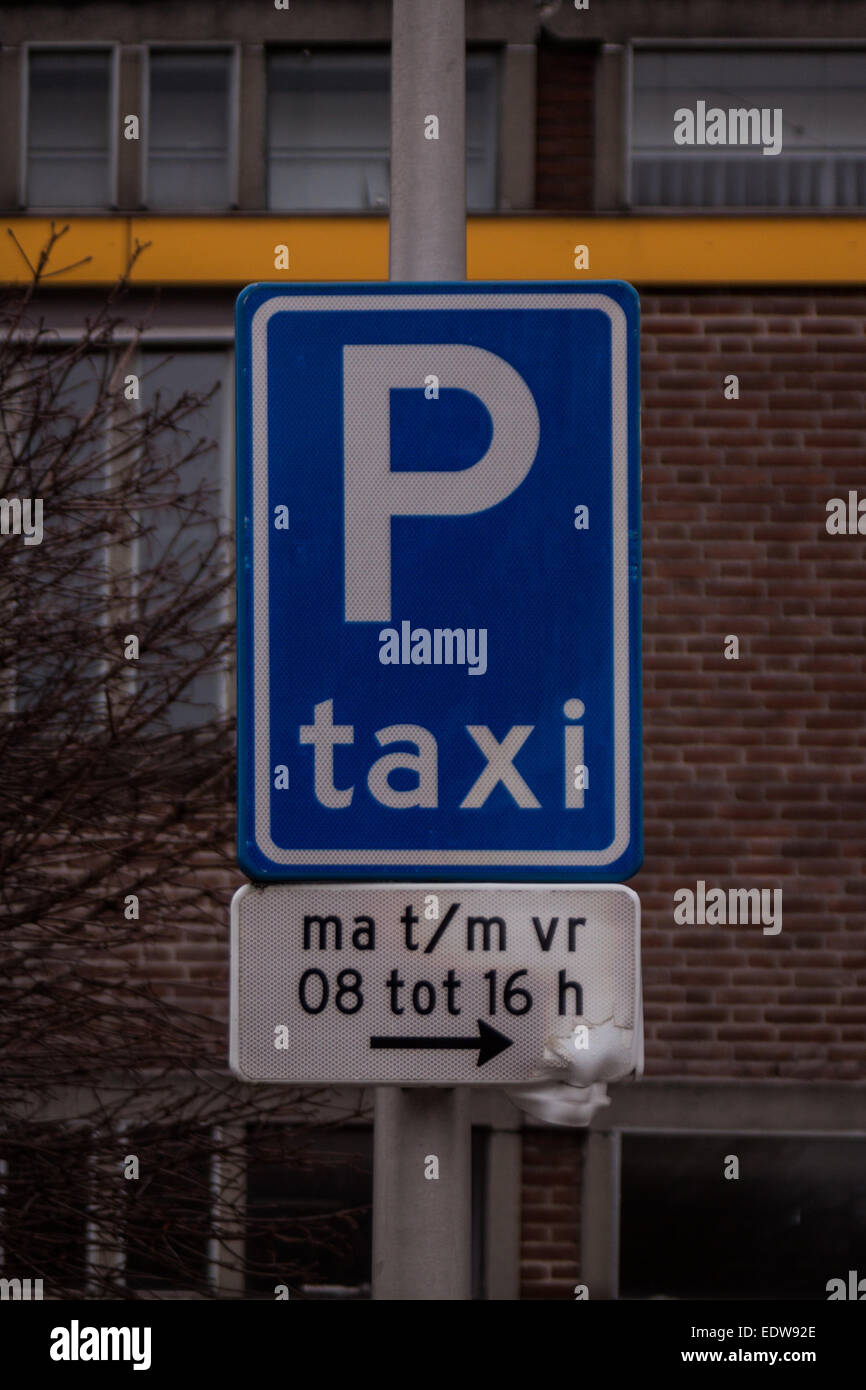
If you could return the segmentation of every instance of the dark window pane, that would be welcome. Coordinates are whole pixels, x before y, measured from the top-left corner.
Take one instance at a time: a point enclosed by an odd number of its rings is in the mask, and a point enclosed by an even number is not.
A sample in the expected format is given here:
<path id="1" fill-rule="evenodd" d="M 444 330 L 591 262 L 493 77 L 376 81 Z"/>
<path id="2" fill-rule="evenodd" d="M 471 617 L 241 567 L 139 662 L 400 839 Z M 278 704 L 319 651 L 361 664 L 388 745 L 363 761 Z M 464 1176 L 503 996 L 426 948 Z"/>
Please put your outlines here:
<path id="1" fill-rule="evenodd" d="M 0 1245 L 2 1252 L 0 1276 L 7 1279 L 42 1278 L 44 1299 L 80 1296 L 85 1288 L 89 1191 L 90 1137 L 83 1129 L 38 1126 L 3 1136 L 0 1146 Z"/>
<path id="2" fill-rule="evenodd" d="M 621 1297 L 650 1297 L 807 1300 L 826 1300 L 826 1283 L 853 1268 L 866 1269 L 866 1196 L 863 1189 L 866 1146 L 861 1140 L 751 1136 L 623 1136 L 622 1146 Z M 739 1179 L 724 1178 L 725 1158 L 730 1154 L 739 1158 Z"/>
<path id="3" fill-rule="evenodd" d="M 212 1228 L 213 1193 L 211 1183 L 212 1144 L 209 1131 L 148 1128 L 127 1133 L 124 1156 L 135 1155 L 139 1161 L 139 1179 L 123 1180 L 125 1207 L 121 1217 L 125 1248 L 126 1287 L 131 1290 L 154 1290 L 205 1291 L 208 1281 L 208 1243 Z"/>
<path id="4" fill-rule="evenodd" d="M 163 410 L 187 393 L 203 402 L 185 417 L 175 435 L 163 439 L 159 448 L 175 463 L 175 476 L 165 484 L 166 500 L 144 519 L 149 532 L 139 548 L 139 565 L 143 575 L 159 575 L 160 583 L 148 586 L 148 596 L 140 599 L 143 619 L 166 604 L 167 584 L 174 584 L 179 594 L 186 585 L 194 585 L 199 593 L 211 578 L 216 586 L 228 560 L 228 548 L 216 546 L 218 536 L 227 534 L 229 441 L 226 437 L 232 370 L 231 355 L 222 350 L 146 351 L 142 353 L 141 402 L 151 405 L 159 393 Z M 176 728 L 200 725 L 219 715 L 224 703 L 226 676 L 206 654 L 216 626 L 225 615 L 225 595 L 219 594 L 186 620 L 194 638 L 183 648 L 173 642 L 171 664 L 164 651 L 142 653 L 139 670 L 175 683 L 187 681 L 170 710 L 170 724 Z M 197 573 L 204 562 L 205 575 Z"/>
<path id="5" fill-rule="evenodd" d="M 386 208 L 389 200 L 390 132 L 390 60 L 387 53 L 305 53 L 273 52 L 268 61 L 268 205 L 273 208 L 307 210 Z M 497 126 L 496 62 L 492 54 L 470 54 L 467 58 L 466 93 L 467 198 L 470 209 L 488 209 L 495 206 Z"/>
<path id="6" fill-rule="evenodd" d="M 301 1131 L 288 1127 L 257 1127 L 250 1131 L 247 1195 L 247 1291 L 273 1297 L 276 1284 L 288 1284 L 292 1297 L 367 1294 L 371 1275 L 372 1136 L 369 1129 L 355 1128 Z"/>
<path id="7" fill-rule="evenodd" d="M 104 207 L 110 203 L 110 152 L 109 131 L 110 53 L 102 51 L 34 51 L 30 53 L 28 75 L 29 97 L 28 103 L 27 202 L 30 207 Z"/>
<path id="8" fill-rule="evenodd" d="M 866 205 L 866 126 L 862 114 L 866 104 L 866 51 L 689 50 L 648 50 L 635 53 L 632 131 L 632 204 L 650 206 L 856 207 Z M 749 144 L 729 143 L 709 148 L 702 143 L 675 144 L 675 112 L 688 110 L 697 118 L 697 103 L 724 112 L 724 134 L 730 140 L 728 111 L 759 113 L 753 118 L 738 117 L 751 132 L 752 120 L 760 126 L 760 111 L 767 111 L 767 134 Z M 779 152 L 766 156 L 764 146 L 777 147 Z"/>
<path id="9" fill-rule="evenodd" d="M 149 60 L 150 80 L 150 109 L 148 131 L 147 205 L 154 208 L 224 208 L 230 203 L 229 134 L 230 78 L 231 54 L 216 52 L 151 52 Z"/>

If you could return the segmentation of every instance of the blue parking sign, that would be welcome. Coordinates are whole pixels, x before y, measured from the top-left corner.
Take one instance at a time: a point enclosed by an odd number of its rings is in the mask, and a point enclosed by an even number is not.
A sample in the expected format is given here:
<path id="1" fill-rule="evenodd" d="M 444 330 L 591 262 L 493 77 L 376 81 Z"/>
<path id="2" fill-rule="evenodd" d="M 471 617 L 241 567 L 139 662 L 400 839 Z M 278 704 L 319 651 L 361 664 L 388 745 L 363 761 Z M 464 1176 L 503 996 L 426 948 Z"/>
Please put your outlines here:
<path id="1" fill-rule="evenodd" d="M 635 290 L 622 282 L 252 285 L 237 304 L 239 860 L 253 880 L 372 879 L 618 882 L 636 872 L 642 859 L 638 302 Z"/>

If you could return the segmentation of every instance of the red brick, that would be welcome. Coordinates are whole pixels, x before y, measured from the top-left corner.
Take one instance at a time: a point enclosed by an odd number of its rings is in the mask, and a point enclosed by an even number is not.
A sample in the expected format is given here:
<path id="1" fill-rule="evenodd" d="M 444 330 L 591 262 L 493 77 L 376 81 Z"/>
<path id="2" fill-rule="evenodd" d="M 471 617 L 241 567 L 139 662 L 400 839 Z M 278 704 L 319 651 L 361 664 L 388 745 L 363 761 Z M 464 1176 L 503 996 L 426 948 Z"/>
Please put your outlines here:
<path id="1" fill-rule="evenodd" d="M 537 68 L 536 157 L 536 209 L 551 211 L 563 210 L 572 212 L 591 209 L 593 205 L 594 83 L 595 51 L 585 46 L 541 43 L 538 49 Z"/>

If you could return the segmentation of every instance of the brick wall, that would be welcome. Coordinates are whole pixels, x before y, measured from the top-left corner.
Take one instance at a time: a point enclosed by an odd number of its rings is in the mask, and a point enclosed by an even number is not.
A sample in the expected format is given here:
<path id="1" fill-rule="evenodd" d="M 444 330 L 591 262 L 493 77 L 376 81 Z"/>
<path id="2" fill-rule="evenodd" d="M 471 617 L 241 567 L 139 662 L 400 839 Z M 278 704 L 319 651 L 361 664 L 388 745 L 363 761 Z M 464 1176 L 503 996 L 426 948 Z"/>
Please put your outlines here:
<path id="1" fill-rule="evenodd" d="M 594 49 L 547 45 L 538 46 L 537 67 L 536 162 L 536 209 L 548 211 L 579 211 L 593 207 L 593 151 Z"/>
<path id="2" fill-rule="evenodd" d="M 522 1158 L 521 1246 L 521 1300 L 573 1298 L 579 1267 L 580 1175 L 585 1137 L 582 1131 L 548 1129 L 524 1131 Z"/>
<path id="3" fill-rule="evenodd" d="M 730 294 L 675 292 L 642 295 L 645 862 L 631 882 L 642 902 L 647 1075 L 855 1079 L 866 1074 L 866 678 L 865 537 L 826 534 L 826 500 L 866 485 L 866 295 L 803 292 Z M 521 1298 L 571 1298 L 577 1281 L 581 1134 L 529 1131 L 524 1142 Z M 764 936 L 760 926 L 677 926 L 673 920 L 673 892 L 700 879 L 709 886 L 782 888 L 783 918 L 780 935 Z M 739 400 L 724 400 L 723 381 L 731 372 L 739 376 Z M 726 633 L 740 637 L 739 661 L 722 656 Z"/>
<path id="4" fill-rule="evenodd" d="M 863 870 L 866 774 L 866 729 L 864 537 L 827 535 L 825 502 L 857 488 L 866 497 L 866 296 L 843 293 L 677 293 L 644 295 L 642 334 L 644 588 L 645 868 L 631 882 L 643 901 L 647 1074 L 862 1078 L 866 1059 L 866 881 Z M 672 893 L 700 879 L 713 886 L 783 888 L 783 925 L 779 936 L 764 936 L 760 926 L 675 926 Z M 723 659 L 724 635 L 739 635 L 740 661 Z M 723 399 L 723 377 L 738 374 L 740 400 Z"/>

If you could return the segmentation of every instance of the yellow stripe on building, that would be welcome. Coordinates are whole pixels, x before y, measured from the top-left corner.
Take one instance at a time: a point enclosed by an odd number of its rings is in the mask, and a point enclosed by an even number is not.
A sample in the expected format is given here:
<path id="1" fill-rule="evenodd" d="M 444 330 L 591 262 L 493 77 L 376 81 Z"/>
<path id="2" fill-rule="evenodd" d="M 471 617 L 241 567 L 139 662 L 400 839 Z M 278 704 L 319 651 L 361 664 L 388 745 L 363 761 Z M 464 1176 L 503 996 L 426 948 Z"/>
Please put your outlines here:
<path id="1" fill-rule="evenodd" d="M 468 219 L 468 278 L 473 279 L 622 279 L 640 284 L 727 285 L 862 285 L 866 279 L 866 217 L 715 216 L 685 217 L 556 217 L 541 215 L 502 215 Z M 238 287 L 254 281 L 378 280 L 387 278 L 387 220 L 383 217 L 331 216 L 118 216 L 56 218 L 56 225 L 70 227 L 54 252 L 52 284 L 94 285 L 112 283 L 123 271 L 134 242 L 149 243 L 133 270 L 132 281 L 142 285 L 218 285 Z M 33 262 L 49 233 L 50 217 L 19 217 L 5 221 Z M 8 233 L 0 239 L 0 281 L 20 282 L 28 277 L 20 251 Z M 575 247 L 588 247 L 588 268 L 575 270 Z M 277 268 L 281 247 L 288 247 L 288 269 Z"/>

